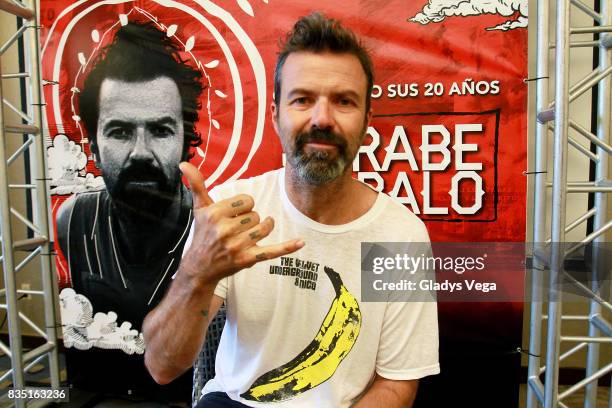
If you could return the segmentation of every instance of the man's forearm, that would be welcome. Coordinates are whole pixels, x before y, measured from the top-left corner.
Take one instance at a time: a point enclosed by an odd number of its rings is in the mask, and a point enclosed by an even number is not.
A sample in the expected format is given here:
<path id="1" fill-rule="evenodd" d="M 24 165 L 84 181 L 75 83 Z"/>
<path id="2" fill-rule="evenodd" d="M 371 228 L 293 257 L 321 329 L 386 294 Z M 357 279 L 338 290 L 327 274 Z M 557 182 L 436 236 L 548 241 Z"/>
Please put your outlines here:
<path id="1" fill-rule="evenodd" d="M 403 381 L 389 380 L 377 375 L 375 380 L 363 396 L 352 408 L 377 408 L 383 406 L 386 408 L 412 408 L 415 399 L 418 387 L 418 380 L 407 380 Z"/>
<path id="2" fill-rule="evenodd" d="M 164 384 L 170 382 L 191 366 L 195 360 L 203 344 L 210 316 L 210 305 L 215 285 L 211 284 L 197 284 L 183 269 L 188 267 L 182 264 L 167 294 L 156 308 L 148 314 L 143 324 L 143 333 L 146 345 L 145 354 L 145 363 L 150 373 L 157 383 Z"/>

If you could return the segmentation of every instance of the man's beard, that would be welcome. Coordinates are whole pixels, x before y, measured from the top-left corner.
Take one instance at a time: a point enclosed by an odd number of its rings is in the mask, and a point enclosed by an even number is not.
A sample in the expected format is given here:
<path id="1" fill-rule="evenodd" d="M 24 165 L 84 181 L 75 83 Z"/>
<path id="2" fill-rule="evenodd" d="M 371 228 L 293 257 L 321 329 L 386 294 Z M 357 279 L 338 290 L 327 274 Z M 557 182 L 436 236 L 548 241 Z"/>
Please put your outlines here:
<path id="1" fill-rule="evenodd" d="M 316 129 L 308 132 L 299 133 L 295 139 L 293 151 L 289 152 L 287 159 L 294 169 L 299 178 L 308 184 L 319 185 L 328 183 L 335 180 L 343 174 L 352 160 L 346 139 L 328 130 L 320 130 Z M 323 142 L 333 144 L 337 149 L 335 157 L 331 155 L 326 151 L 318 151 L 307 153 L 304 149 L 305 144 L 309 142 Z"/>
<path id="2" fill-rule="evenodd" d="M 121 170 L 116 180 L 110 182 L 105 178 L 107 189 L 114 203 L 124 209 L 137 212 L 142 215 L 150 215 L 155 216 L 166 211 L 171 204 L 177 199 L 177 194 L 180 183 L 180 174 L 177 170 L 174 174 L 170 176 L 171 180 L 164 174 L 162 170 L 147 163 L 135 163 Z"/>

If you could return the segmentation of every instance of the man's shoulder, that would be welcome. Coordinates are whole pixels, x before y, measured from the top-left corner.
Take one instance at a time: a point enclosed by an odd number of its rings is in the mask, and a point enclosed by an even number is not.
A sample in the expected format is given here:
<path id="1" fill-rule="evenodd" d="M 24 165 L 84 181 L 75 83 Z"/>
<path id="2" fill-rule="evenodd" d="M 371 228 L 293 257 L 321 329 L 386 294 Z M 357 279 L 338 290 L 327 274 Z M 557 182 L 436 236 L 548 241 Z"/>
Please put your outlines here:
<path id="1" fill-rule="evenodd" d="M 108 193 L 105 188 L 76 193 L 64 201 L 59 208 L 56 218 L 58 226 L 58 230 L 68 226 L 70 218 L 74 218 L 82 222 L 95 216 L 101 208 L 105 208 L 103 204 L 108 198 Z"/>
<path id="2" fill-rule="evenodd" d="M 87 227 L 98 214 L 99 207 L 106 208 L 100 204 L 109 197 L 105 188 L 76 193 L 71 196 L 62 203 L 56 215 L 56 225 L 60 246 L 65 246 L 65 241 L 68 233 L 68 229 L 74 229 L 76 225 L 78 228 Z M 75 219 L 78 222 L 70 222 Z"/>
<path id="3" fill-rule="evenodd" d="M 282 169 L 276 169 L 257 176 L 222 183 L 210 190 L 210 195 L 213 200 L 217 201 L 240 194 L 258 195 L 265 191 L 272 191 L 278 182 L 280 173 L 282 172 Z"/>

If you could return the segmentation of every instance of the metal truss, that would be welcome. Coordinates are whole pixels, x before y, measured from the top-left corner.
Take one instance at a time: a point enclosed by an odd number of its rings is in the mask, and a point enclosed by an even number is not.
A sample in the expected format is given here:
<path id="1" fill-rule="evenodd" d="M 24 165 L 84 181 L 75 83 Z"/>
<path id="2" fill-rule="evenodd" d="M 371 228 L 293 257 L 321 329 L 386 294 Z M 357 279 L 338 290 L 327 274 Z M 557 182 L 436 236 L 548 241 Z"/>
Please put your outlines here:
<path id="1" fill-rule="evenodd" d="M 9 334 L 9 344 L 0 341 L 0 351 L 11 357 L 12 369 L 0 376 L 0 383 L 12 378 L 12 388 L 21 389 L 26 388 L 25 372 L 46 358 L 51 387 L 57 389 L 60 385 L 58 350 L 58 302 L 56 278 L 52 263 L 52 252 L 50 218 L 50 199 L 46 176 L 47 170 L 45 144 L 40 130 L 44 128 L 42 84 L 39 43 L 39 1 L 33 0 L 29 6 L 15 0 L 0 0 L 0 13 L 9 13 L 19 18 L 20 27 L 5 43 L 0 45 L 0 61 L 7 50 L 20 42 L 24 45 L 24 72 L 1 73 L 0 96 L 2 104 L 0 111 L 0 174 L 1 260 L 5 286 L 0 288 L 0 308 L 6 312 Z M 21 311 L 18 302 L 19 296 L 42 296 L 44 307 L 44 327 L 39 327 L 34 320 Z M 27 264 L 40 264 L 40 281 L 29 281 L 33 288 L 42 288 L 38 290 L 19 290 L 17 283 L 23 280 L 19 274 Z M 10 81 L 21 81 L 22 109 L 9 101 L 2 92 L 3 85 Z M 24 353 L 22 345 L 22 328 L 25 324 L 41 337 L 42 344 Z M 31 211 L 24 211 L 11 201 L 23 191 L 32 203 Z M 43 401 L 14 400 L 16 407 L 42 405 Z M 4 113 L 5 108 L 21 119 L 20 123 L 7 123 Z M 18 229 L 26 227 L 25 239 L 15 240 L 13 236 Z M 12 179 L 29 173 L 33 179 L 20 184 Z M 14 151 L 9 152 L 7 148 L 17 143 L 21 145 Z M 26 153 L 30 160 L 21 160 Z"/>
<path id="2" fill-rule="evenodd" d="M 556 0 L 556 19 L 550 16 L 550 0 L 537 0 L 537 86 L 536 97 L 537 113 L 535 161 L 534 214 L 533 232 L 535 243 L 552 242 L 548 255 L 540 258 L 534 255 L 534 272 L 531 279 L 531 298 L 530 349 L 528 376 L 527 407 L 534 408 L 541 405 L 547 408 L 566 407 L 565 398 L 581 389 L 585 389 L 584 408 L 596 408 L 597 380 L 612 371 L 612 362 L 605 363 L 600 368 L 600 347 L 612 343 L 612 325 L 602 317 L 602 310 L 612 311 L 611 299 L 602 299 L 598 294 L 597 274 L 602 271 L 597 269 L 602 254 L 597 243 L 605 242 L 604 234 L 612 227 L 612 220 L 607 219 L 607 194 L 612 191 L 612 184 L 608 178 L 608 162 L 612 149 L 610 144 L 612 49 L 612 0 L 600 0 L 601 10 L 597 11 L 579 0 Z M 569 277 L 563 268 L 566 257 L 577 250 L 586 248 L 591 243 L 596 244 L 591 246 L 593 283 L 589 286 L 576 282 L 578 288 L 589 297 L 589 313 L 584 316 L 563 315 L 563 296 L 561 282 Z M 594 47 L 594 52 L 599 53 L 599 66 L 575 84 L 570 87 L 570 49 L 579 47 Z M 561 361 L 583 349 L 587 350 L 585 378 L 559 393 L 559 366 Z M 575 107 L 571 104 L 581 95 L 590 90 L 597 93 L 597 130 L 593 133 L 572 119 Z M 595 168 L 595 180 L 568 182 L 569 145 L 586 156 Z M 567 194 L 589 193 L 594 195 L 594 205 L 585 213 L 569 224 L 566 220 L 566 208 Z M 573 246 L 558 245 L 566 241 L 566 234 L 587 220 L 591 220 L 594 230 Z M 588 334 L 584 336 L 562 336 L 562 324 L 569 321 L 585 321 L 588 325 Z M 570 13 L 583 13 L 594 21 L 593 27 L 570 27 Z M 554 133 L 552 158 L 552 182 L 547 182 L 548 155 L 547 142 L 551 129 Z M 540 363 L 542 335 L 544 323 L 547 327 L 545 354 L 545 366 Z M 576 34 L 598 34 L 593 41 L 577 41 Z M 554 45 L 549 40 L 549 29 L 551 20 L 555 25 Z M 551 213 L 551 229 L 546 231 L 546 215 Z M 554 84 L 553 101 L 549 100 L 549 83 Z M 561 343 L 573 346 L 561 355 Z M 579 139 L 584 138 L 593 148 L 585 148 Z M 550 62 L 549 51 L 553 47 L 556 56 Z M 552 199 L 549 207 L 546 199 L 552 188 Z M 545 283 L 543 271 L 548 271 L 549 279 Z M 543 306 L 547 302 L 547 315 L 543 315 Z M 554 82 L 550 78 L 554 74 Z"/>

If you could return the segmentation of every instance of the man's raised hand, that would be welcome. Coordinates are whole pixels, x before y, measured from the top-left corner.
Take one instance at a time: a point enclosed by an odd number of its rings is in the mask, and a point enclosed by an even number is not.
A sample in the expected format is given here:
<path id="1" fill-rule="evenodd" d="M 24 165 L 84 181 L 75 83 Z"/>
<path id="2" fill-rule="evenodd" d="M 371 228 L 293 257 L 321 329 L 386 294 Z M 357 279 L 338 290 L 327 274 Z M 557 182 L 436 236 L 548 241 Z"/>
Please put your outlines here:
<path id="1" fill-rule="evenodd" d="M 191 245 L 182 262 L 190 264 L 189 272 L 203 283 L 215 284 L 221 279 L 253 265 L 257 262 L 282 256 L 296 251 L 304 246 L 304 242 L 297 239 L 278 244 L 263 246 L 256 245 L 259 241 L 269 235 L 275 225 L 273 219 L 268 217 L 261 221 L 258 214 L 253 211 L 254 201 L 251 196 L 242 194 L 215 203 L 209 196 L 202 177 L 198 169 L 189 163 L 183 162 L 179 167 L 189 183 L 193 195 L 194 233 Z"/>

